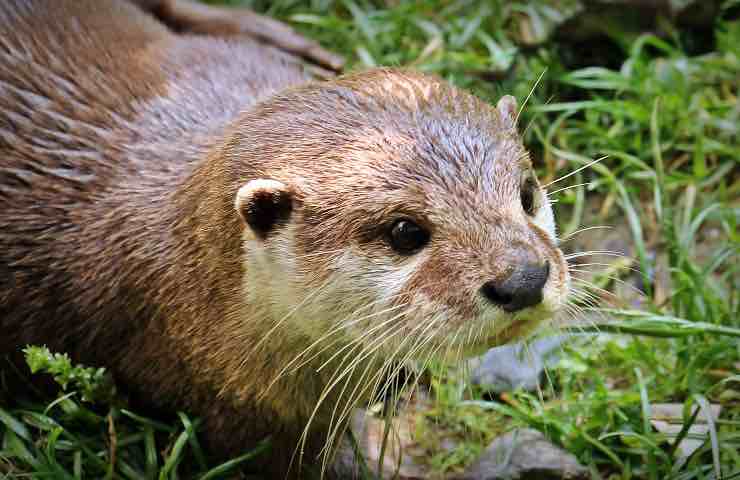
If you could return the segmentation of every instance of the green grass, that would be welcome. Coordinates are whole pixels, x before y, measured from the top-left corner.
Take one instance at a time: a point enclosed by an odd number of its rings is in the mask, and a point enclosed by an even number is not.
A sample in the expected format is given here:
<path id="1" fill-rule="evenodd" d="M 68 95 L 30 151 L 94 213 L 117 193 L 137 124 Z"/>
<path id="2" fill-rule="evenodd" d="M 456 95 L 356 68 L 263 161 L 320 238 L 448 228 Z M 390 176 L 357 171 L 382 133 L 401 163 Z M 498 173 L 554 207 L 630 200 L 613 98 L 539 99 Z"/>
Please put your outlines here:
<path id="1" fill-rule="evenodd" d="M 13 391 L 12 401 L 2 402 L 11 404 L 11 410 L 0 406 L 0 478 L 24 477 L 62 479 L 95 478 L 162 479 L 178 478 L 178 471 L 187 478 L 194 477 L 202 479 L 222 478 L 269 447 L 269 441 L 252 451 L 222 464 L 215 464 L 206 459 L 197 437 L 198 421 L 179 411 L 172 419 L 152 419 L 128 410 L 125 399 L 118 395 L 112 380 L 104 370 L 72 365 L 67 355 L 51 353 L 44 347 L 30 347 L 25 350 L 27 362 L 33 372 L 51 375 L 61 388 L 59 397 L 45 405 L 39 403 L 45 396 L 40 392 Z M 26 374 L 9 370 L 6 374 L 19 373 L 22 379 Z"/>
<path id="2" fill-rule="evenodd" d="M 525 140 L 540 168 L 540 179 L 547 184 L 605 155 L 606 159 L 553 185 L 550 190 L 574 186 L 557 194 L 555 207 L 564 239 L 592 223 L 626 225 L 645 296 L 624 299 L 601 316 L 614 320 L 596 336 L 586 334 L 567 346 L 540 393 L 511 392 L 494 402 L 473 389 L 461 389 L 458 370 L 438 366 L 432 386 L 437 396 L 434 408 L 424 414 L 418 434 L 427 461 L 439 471 L 458 471 L 498 433 L 518 425 L 538 429 L 590 468 L 594 479 L 740 479 L 740 306 L 738 261 L 740 209 L 740 25 L 737 1 L 724 2 L 725 10 L 703 33 L 679 27 L 664 18 L 652 33 L 636 32 L 627 18 L 611 17 L 598 40 L 588 44 L 588 56 L 568 38 L 530 45 L 527 39 L 544 37 L 570 15 L 549 10 L 543 2 L 484 2 L 432 0 L 421 2 L 343 2 L 278 0 L 270 2 L 236 1 L 285 20 L 347 58 L 349 70 L 379 65 L 408 66 L 437 74 L 493 103 L 504 91 L 528 102 L 521 119 Z M 47 406 L 14 400 L 0 410 L 0 476 L 31 473 L 38 478 L 132 478 L 174 478 L 178 470 L 197 477 L 216 467 L 205 458 L 197 441 L 197 421 L 181 413 L 169 419 L 150 420 L 109 399 L 93 407 L 80 398 L 85 386 L 68 379 L 73 388 Z M 685 424 L 695 422 L 690 405 L 721 404 L 723 411 L 700 448 L 684 462 L 673 453 L 687 431 L 671 437 L 652 430 L 649 419 L 652 404 L 660 402 L 685 404 Z M 621 258 L 603 256 L 596 260 L 608 274 L 590 276 L 581 284 L 580 308 L 591 309 L 591 299 L 634 279 Z M 444 438 L 454 438 L 459 446 L 451 453 L 440 448 Z M 576 330 L 598 330 L 592 325 L 579 325 Z M 580 2 L 559 2 L 575 9 Z"/>

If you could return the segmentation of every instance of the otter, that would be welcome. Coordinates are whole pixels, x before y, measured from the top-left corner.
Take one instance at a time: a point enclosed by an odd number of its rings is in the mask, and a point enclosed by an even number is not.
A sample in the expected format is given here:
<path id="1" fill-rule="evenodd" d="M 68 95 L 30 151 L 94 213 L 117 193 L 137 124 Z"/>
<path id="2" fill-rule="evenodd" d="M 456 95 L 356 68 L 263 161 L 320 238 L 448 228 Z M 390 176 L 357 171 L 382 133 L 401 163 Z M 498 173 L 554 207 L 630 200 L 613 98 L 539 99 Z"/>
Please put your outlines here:
<path id="1" fill-rule="evenodd" d="M 12 353 L 27 344 L 44 344 L 78 361 L 107 367 L 132 396 L 156 407 L 187 410 L 202 417 L 206 443 L 212 451 L 226 457 L 251 449 L 269 435 L 272 446 L 260 465 L 272 476 L 301 477 L 301 464 L 321 463 L 339 440 L 351 407 L 380 393 L 385 379 L 402 361 L 470 355 L 525 335 L 559 311 L 567 299 L 570 273 L 557 243 L 552 211 L 517 131 L 517 103 L 506 95 L 493 107 L 435 77 L 403 70 L 375 69 L 330 79 L 315 79 L 293 55 L 332 62 L 309 41 L 307 48 L 290 48 L 267 36 L 240 35 L 222 14 L 227 29 L 198 28 L 198 9 L 177 16 L 157 2 L 112 0 L 11 0 L 0 4 L 0 292 L 0 353 Z M 289 461 L 298 450 L 303 461 Z"/>

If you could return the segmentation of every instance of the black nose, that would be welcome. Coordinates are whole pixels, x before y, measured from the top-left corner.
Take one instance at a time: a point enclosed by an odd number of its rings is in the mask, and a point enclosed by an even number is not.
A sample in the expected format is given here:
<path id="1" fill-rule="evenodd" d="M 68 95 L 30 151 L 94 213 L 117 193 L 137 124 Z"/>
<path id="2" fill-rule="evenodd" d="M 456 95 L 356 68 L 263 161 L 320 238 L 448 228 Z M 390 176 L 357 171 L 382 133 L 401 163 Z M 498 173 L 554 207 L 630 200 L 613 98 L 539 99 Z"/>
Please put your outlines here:
<path id="1" fill-rule="evenodd" d="M 543 298 L 543 288 L 549 276 L 549 261 L 543 265 L 537 264 L 525 264 L 517 268 L 509 277 L 502 281 L 490 281 L 485 283 L 481 289 L 482 293 L 488 300 L 509 312 L 514 312 L 541 303 Z"/>

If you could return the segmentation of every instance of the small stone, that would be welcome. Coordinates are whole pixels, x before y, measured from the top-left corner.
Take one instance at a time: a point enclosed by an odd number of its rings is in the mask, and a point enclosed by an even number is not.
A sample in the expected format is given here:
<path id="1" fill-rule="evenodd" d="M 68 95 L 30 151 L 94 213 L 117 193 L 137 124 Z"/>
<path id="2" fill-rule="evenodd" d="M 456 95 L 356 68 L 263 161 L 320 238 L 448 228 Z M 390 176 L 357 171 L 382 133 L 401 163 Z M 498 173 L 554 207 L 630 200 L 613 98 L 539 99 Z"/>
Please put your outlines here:
<path id="1" fill-rule="evenodd" d="M 472 372 L 472 382 L 490 391 L 499 393 L 522 389 L 529 391 L 534 391 L 538 388 L 544 369 L 555 364 L 558 358 L 556 353 L 560 351 L 561 345 L 568 339 L 568 335 L 558 335 L 537 340 L 526 346 L 521 343 L 493 348 L 481 357 L 471 360 L 469 365 Z"/>
<path id="2" fill-rule="evenodd" d="M 549 480 L 576 480 L 589 478 L 589 470 L 578 462 L 575 456 L 550 443 L 541 432 L 531 429 L 518 429 L 507 433 L 495 439 L 486 449 L 475 463 L 469 467 L 462 476 L 457 477 L 458 480 L 509 480 L 526 479 Z"/>

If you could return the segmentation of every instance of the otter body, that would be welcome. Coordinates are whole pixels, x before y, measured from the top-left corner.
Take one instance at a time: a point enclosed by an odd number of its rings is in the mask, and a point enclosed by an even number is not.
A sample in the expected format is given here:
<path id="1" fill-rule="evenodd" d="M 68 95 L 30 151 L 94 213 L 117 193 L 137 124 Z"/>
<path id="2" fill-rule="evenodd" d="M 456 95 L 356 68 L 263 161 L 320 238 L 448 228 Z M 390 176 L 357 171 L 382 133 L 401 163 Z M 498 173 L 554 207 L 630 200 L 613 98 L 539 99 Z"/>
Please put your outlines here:
<path id="1" fill-rule="evenodd" d="M 312 82 L 298 63 L 279 51 L 246 38 L 178 34 L 130 2 L 110 0 L 14 0 L 0 4 L 0 262 L 0 353 L 13 353 L 26 344 L 44 344 L 88 364 L 106 366 L 133 397 L 159 407 L 187 409 L 203 417 L 207 444 L 224 456 L 239 454 L 270 434 L 273 446 L 264 467 L 275 474 L 301 475 L 287 460 L 304 443 L 304 462 L 313 463 L 323 444 L 336 443 L 349 406 L 376 393 L 381 373 L 392 373 L 393 362 L 483 348 L 517 338 L 562 307 L 568 288 L 567 268 L 556 245 L 550 209 L 534 178 L 514 125 L 515 105 L 509 97 L 494 109 L 430 76 L 381 70 L 325 82 Z"/>
<path id="2" fill-rule="evenodd" d="M 223 375 L 221 359 L 212 342 L 231 342 L 213 327 L 227 323 L 241 297 L 240 226 L 237 218 L 212 232 L 199 213 L 209 195 L 207 184 L 192 177 L 239 112 L 275 91 L 307 80 L 298 65 L 249 40 L 176 36 L 157 21 L 125 2 L 103 0 L 3 2 L 0 10 L 0 231 L 0 352 L 8 352 L 28 344 L 47 344 L 52 350 L 68 352 L 76 360 L 109 367 L 123 385 L 131 387 L 133 397 L 148 398 L 156 405 L 190 408 L 209 404 L 222 413 L 225 425 L 233 424 L 231 405 L 215 406 Z M 250 419 L 222 436 L 225 455 L 244 451 L 279 425 L 274 415 L 254 409 Z M 198 387 L 214 374 L 221 379 L 205 390 Z M 228 238 L 227 244 L 210 243 L 211 234 Z M 250 421 L 266 423 L 257 429 Z M 256 438 L 243 438 L 256 431 Z M 191 341 L 203 333 L 202 341 Z"/>

